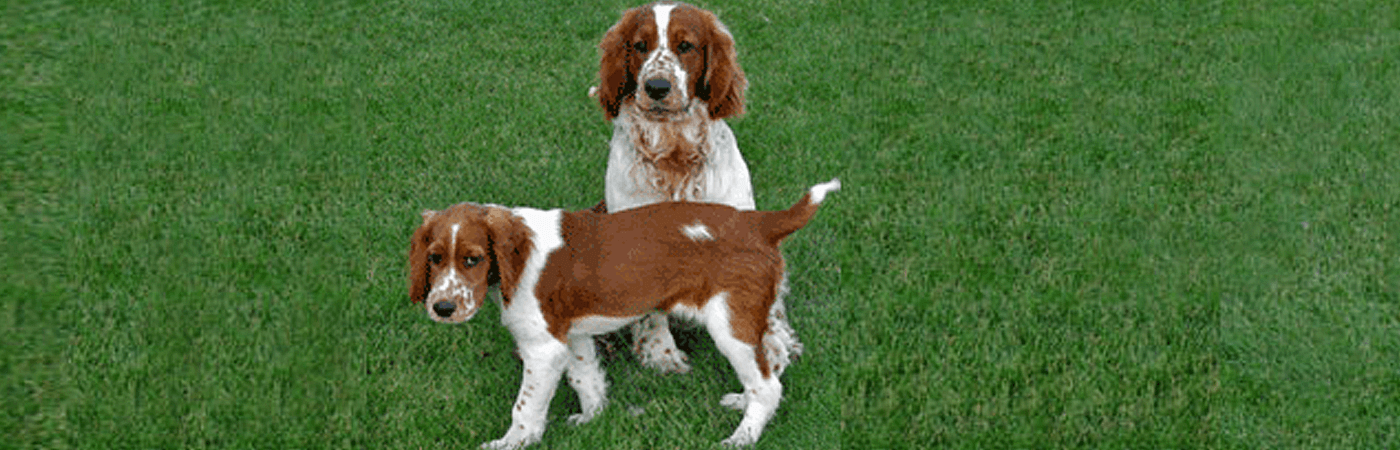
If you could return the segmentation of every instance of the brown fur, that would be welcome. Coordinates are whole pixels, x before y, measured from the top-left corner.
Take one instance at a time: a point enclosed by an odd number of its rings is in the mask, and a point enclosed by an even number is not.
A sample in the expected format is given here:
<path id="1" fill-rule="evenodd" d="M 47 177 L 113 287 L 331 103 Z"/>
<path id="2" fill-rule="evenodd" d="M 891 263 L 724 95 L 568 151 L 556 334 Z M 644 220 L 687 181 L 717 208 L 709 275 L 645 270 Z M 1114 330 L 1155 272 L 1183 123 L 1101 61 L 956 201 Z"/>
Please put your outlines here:
<path id="1" fill-rule="evenodd" d="M 782 239 L 804 226 L 818 208 L 807 195 L 785 211 L 740 211 L 725 205 L 683 202 L 660 203 L 612 214 L 589 210 L 561 213 L 560 227 L 564 245 L 550 253 L 533 289 L 550 334 L 564 343 L 574 321 L 587 316 L 636 317 L 652 311 L 671 311 L 679 305 L 701 310 L 717 293 L 726 292 L 733 337 L 754 347 L 756 360 L 764 378 L 773 373 L 760 344 L 768 326 L 768 316 L 784 272 L 784 262 L 778 247 Z M 481 300 L 489 284 L 499 282 L 507 308 L 511 297 L 525 294 L 516 291 L 532 249 L 530 237 L 533 232 L 520 218 L 504 208 L 463 203 L 442 212 L 424 212 L 424 222 L 414 234 L 410 254 L 410 299 L 422 301 L 437 274 L 451 265 L 473 282 L 471 288 Z M 682 227 L 702 223 L 714 239 L 696 240 L 682 233 Z M 461 255 L 483 255 L 491 263 L 465 269 L 459 262 Z M 445 255 L 442 264 L 430 264 L 428 255 L 435 251 Z M 450 246 L 452 224 L 460 224 L 455 247 Z"/>

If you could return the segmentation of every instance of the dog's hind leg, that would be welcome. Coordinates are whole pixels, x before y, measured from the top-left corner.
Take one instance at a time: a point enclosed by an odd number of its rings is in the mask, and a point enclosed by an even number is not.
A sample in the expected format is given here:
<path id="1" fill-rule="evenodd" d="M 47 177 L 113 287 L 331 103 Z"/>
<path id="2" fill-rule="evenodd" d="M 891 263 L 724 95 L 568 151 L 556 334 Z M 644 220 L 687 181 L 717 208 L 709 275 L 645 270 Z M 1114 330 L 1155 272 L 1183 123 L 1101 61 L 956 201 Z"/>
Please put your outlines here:
<path id="1" fill-rule="evenodd" d="M 784 298 L 788 291 L 787 284 L 787 275 L 785 272 L 775 289 L 775 300 L 770 309 L 768 319 L 768 329 L 763 338 L 763 345 L 767 361 L 774 376 L 781 376 L 785 369 L 801 355 L 803 347 L 790 323 L 785 309 Z"/>
<path id="2" fill-rule="evenodd" d="M 770 371 L 766 375 L 761 367 L 762 362 L 757 352 L 762 351 L 759 336 L 751 336 L 753 342 L 746 342 L 738 337 L 731 322 L 731 312 L 728 306 L 728 295 L 723 293 L 711 299 L 704 308 L 705 324 L 717 347 L 731 363 L 744 389 L 742 393 L 725 395 L 721 403 L 726 406 L 744 410 L 744 417 L 732 435 L 720 443 L 730 446 L 744 446 L 756 443 L 781 401 L 783 387 L 776 374 Z M 766 313 L 759 317 L 756 313 L 754 318 L 738 318 L 737 322 L 766 323 Z"/>

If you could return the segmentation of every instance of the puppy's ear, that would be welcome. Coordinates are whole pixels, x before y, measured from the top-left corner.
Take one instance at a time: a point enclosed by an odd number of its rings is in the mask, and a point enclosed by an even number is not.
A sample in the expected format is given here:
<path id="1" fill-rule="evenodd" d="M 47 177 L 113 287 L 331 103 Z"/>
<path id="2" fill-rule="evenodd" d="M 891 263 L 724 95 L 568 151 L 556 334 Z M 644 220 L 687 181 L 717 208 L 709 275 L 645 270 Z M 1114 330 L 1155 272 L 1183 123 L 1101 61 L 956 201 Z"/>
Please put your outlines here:
<path id="1" fill-rule="evenodd" d="M 507 305 L 515 294 L 525 262 L 531 252 L 531 242 L 529 238 L 529 231 L 521 219 L 505 209 L 496 207 L 489 207 L 485 220 L 489 232 L 492 261 L 491 278 L 498 280 L 503 302 Z"/>
<path id="2" fill-rule="evenodd" d="M 706 66 L 703 77 L 697 89 L 697 95 L 708 103 L 710 117 L 717 120 L 744 113 L 745 100 L 744 95 L 748 85 L 744 72 L 738 63 L 734 40 L 726 27 L 710 12 L 702 12 L 710 22 L 710 35 L 706 49 Z"/>
<path id="3" fill-rule="evenodd" d="M 408 295 L 411 300 L 416 303 L 424 301 L 428 293 L 428 248 L 431 243 L 433 219 L 436 215 L 436 211 L 426 210 L 422 213 L 423 222 L 412 235 L 410 244 L 408 275 L 409 280 Z"/>
<path id="4" fill-rule="evenodd" d="M 630 41 L 636 33 L 642 8 L 635 8 L 624 13 L 623 17 L 609 29 L 599 45 L 602 55 L 600 60 L 599 79 L 596 95 L 607 119 L 612 120 L 618 116 L 620 107 L 623 101 L 636 90 L 636 77 L 632 72 L 632 64 L 640 62 L 640 56 L 634 54 Z"/>

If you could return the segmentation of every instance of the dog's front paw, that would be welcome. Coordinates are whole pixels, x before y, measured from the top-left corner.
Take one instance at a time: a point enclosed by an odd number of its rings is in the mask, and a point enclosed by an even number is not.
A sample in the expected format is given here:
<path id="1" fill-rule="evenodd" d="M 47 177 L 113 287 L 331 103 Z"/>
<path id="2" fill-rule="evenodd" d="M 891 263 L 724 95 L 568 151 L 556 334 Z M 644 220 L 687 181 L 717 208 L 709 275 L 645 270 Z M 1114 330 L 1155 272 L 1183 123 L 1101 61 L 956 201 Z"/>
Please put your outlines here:
<path id="1" fill-rule="evenodd" d="M 757 437 L 751 435 L 743 430 L 737 430 L 732 436 L 722 441 L 721 440 L 721 445 L 728 447 L 734 447 L 749 446 L 753 444 L 757 441 Z"/>
<path id="2" fill-rule="evenodd" d="M 479 447 L 483 449 L 500 450 L 514 449 L 519 447 L 517 443 L 512 443 L 503 438 L 496 440 L 484 443 Z"/>
<path id="3" fill-rule="evenodd" d="M 747 406 L 747 400 L 744 394 L 740 393 L 730 393 L 723 396 L 720 403 L 723 406 L 736 410 L 743 411 Z"/>
<path id="4" fill-rule="evenodd" d="M 497 440 L 487 442 L 481 445 L 481 448 L 485 449 L 500 450 L 519 449 L 538 441 L 538 439 L 515 439 L 508 436 Z"/>
<path id="5" fill-rule="evenodd" d="M 652 355 L 642 364 L 663 373 L 686 374 L 692 369 L 687 362 L 687 356 L 681 351 L 677 349 L 673 349 L 670 353 L 665 353 L 656 355 Z"/>
<path id="6" fill-rule="evenodd" d="M 509 440 L 509 439 L 502 438 L 494 441 L 487 442 L 481 445 L 481 449 L 500 450 L 508 450 L 523 448 L 526 444 L 525 442 Z"/>

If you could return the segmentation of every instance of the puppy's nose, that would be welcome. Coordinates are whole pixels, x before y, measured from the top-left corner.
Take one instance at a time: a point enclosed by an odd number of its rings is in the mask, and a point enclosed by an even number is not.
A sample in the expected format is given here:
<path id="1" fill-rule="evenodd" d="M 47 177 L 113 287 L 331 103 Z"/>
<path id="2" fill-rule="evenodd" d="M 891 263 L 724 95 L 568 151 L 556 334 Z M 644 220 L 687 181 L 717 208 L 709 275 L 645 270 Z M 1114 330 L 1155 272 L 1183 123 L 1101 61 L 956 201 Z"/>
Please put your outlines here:
<path id="1" fill-rule="evenodd" d="M 649 97 L 655 100 L 659 100 L 665 97 L 669 92 L 672 86 L 669 81 L 662 79 L 652 79 L 646 81 L 644 88 Z"/>
<path id="2" fill-rule="evenodd" d="M 433 304 L 432 309 L 439 317 L 445 318 L 451 316 L 455 310 L 455 305 L 449 301 L 440 301 Z"/>

